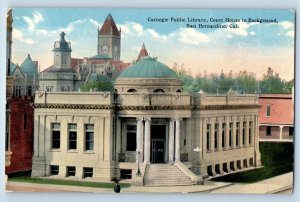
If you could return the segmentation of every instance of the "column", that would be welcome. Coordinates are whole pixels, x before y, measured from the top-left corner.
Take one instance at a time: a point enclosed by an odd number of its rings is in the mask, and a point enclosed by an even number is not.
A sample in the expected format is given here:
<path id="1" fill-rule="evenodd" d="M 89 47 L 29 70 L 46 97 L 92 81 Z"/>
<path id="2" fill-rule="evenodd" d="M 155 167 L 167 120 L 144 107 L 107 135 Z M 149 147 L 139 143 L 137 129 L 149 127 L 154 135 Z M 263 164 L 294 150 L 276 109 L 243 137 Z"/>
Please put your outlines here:
<path id="1" fill-rule="evenodd" d="M 239 147 L 242 147 L 243 146 L 242 142 L 243 144 L 243 117 L 240 117 L 240 122 L 239 126 L 240 124 L 239 133 Z"/>
<path id="2" fill-rule="evenodd" d="M 202 145 L 202 152 L 204 155 L 207 151 L 207 119 L 203 119 L 202 124 L 203 122 L 202 127 L 202 133 L 203 141 L 201 147 Z M 202 157 L 203 159 L 203 156 Z"/>
<path id="3" fill-rule="evenodd" d="M 170 120 L 169 129 L 169 163 L 172 163 L 174 160 L 174 124 L 175 120 L 173 119 Z"/>
<path id="4" fill-rule="evenodd" d="M 254 138 L 255 134 L 255 117 L 253 116 L 251 116 L 252 125 L 251 126 L 251 147 L 254 143 L 254 142 L 255 136 Z"/>
<path id="5" fill-rule="evenodd" d="M 143 118 L 139 117 L 137 119 L 137 132 L 136 137 L 137 147 L 136 151 L 137 150 L 136 160 L 137 164 L 138 162 L 142 162 L 143 158 L 142 159 L 143 155 L 143 134 L 142 130 L 143 124 Z"/>
<path id="6" fill-rule="evenodd" d="M 229 140 L 230 138 L 229 137 L 230 123 L 229 117 L 226 117 L 225 119 L 226 123 L 225 136 L 225 150 L 228 150 L 229 148 Z"/>
<path id="7" fill-rule="evenodd" d="M 280 130 L 279 139 L 282 140 L 282 134 L 283 126 L 279 126 Z"/>
<path id="8" fill-rule="evenodd" d="M 177 118 L 176 121 L 176 135 L 175 133 L 176 138 L 175 145 L 176 143 L 175 148 L 176 146 L 175 159 L 176 162 L 180 162 L 180 121 L 183 119 Z"/>
<path id="9" fill-rule="evenodd" d="M 218 151 L 222 151 L 222 118 L 219 118 L 218 121 Z"/>
<path id="10" fill-rule="evenodd" d="M 214 139 L 215 135 L 214 132 L 215 134 L 215 120 L 212 119 L 211 121 L 210 136 L 210 149 L 212 152 L 215 151 L 215 143 L 214 145 L 215 137 Z"/>
<path id="11" fill-rule="evenodd" d="M 247 116 L 246 119 L 245 136 L 245 146 L 248 147 L 249 145 L 249 116 Z"/>
<path id="12" fill-rule="evenodd" d="M 145 118 L 145 141 L 144 146 L 145 144 L 144 157 L 144 162 L 149 163 L 150 163 L 150 141 L 151 125 L 151 118 Z"/>
<path id="13" fill-rule="evenodd" d="M 232 137 L 232 148 L 236 148 L 236 134 L 237 136 L 236 131 L 236 124 L 237 118 L 236 117 L 232 117 L 233 121 L 232 134 L 233 134 Z"/>
<path id="14" fill-rule="evenodd" d="M 34 155 L 32 156 L 37 157 L 38 157 L 39 153 L 39 141 L 38 143 L 39 138 L 39 134 L 40 120 L 40 116 L 38 115 L 34 115 L 34 142 L 33 140 L 34 147 L 33 151 Z M 51 141 L 51 139 L 48 140 Z M 51 130 L 50 128 L 49 130 Z M 51 128 L 51 125 L 50 126 Z"/>

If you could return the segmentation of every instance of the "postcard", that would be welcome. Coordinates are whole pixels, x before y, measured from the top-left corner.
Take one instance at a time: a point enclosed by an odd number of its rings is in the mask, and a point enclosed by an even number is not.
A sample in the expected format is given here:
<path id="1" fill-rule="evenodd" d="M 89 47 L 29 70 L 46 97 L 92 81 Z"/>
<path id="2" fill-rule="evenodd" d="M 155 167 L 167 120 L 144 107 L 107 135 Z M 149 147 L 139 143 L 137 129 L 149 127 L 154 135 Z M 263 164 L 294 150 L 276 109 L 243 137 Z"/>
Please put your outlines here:
<path id="1" fill-rule="evenodd" d="M 294 155 L 294 95 L 295 41 L 295 10 L 215 9 L 121 9 L 99 8 L 12 8 L 7 10 L 6 139 L 5 158 L 6 190 L 14 192 L 53 192 L 140 193 L 232 193 L 247 194 L 292 193 L 293 187 Z"/>

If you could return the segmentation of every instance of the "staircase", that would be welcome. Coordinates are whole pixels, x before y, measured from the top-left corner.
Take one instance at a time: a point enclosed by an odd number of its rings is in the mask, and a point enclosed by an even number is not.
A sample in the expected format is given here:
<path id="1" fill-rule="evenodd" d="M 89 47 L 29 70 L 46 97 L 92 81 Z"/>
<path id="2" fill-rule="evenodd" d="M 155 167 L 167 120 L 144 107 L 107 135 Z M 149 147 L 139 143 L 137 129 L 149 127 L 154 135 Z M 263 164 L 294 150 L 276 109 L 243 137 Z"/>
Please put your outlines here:
<path id="1" fill-rule="evenodd" d="M 167 164 L 149 164 L 151 165 L 147 165 L 145 172 L 144 179 L 144 186 L 173 186 L 192 185 L 196 183 L 192 181 L 192 180 L 175 165 Z"/>

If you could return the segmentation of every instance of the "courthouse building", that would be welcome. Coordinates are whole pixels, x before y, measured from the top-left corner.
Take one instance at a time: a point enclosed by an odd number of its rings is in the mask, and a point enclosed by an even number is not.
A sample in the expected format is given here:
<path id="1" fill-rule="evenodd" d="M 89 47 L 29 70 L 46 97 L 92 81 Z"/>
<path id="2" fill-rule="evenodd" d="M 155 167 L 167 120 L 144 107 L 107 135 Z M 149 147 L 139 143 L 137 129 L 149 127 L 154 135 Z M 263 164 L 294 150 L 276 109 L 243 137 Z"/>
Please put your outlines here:
<path id="1" fill-rule="evenodd" d="M 34 107 L 34 147 L 32 176 L 71 179 L 82 179 L 94 181 L 110 181 L 115 178 L 122 179 L 131 179 L 132 184 L 150 186 L 161 185 L 189 185 L 206 178 L 241 171 L 247 168 L 261 166 L 258 139 L 258 113 L 259 107 L 257 95 L 241 95 L 231 91 L 224 95 L 211 95 L 203 93 L 193 95 L 183 92 L 183 87 L 178 77 L 174 71 L 154 58 L 147 56 L 141 58 L 122 72 L 116 80 L 114 87 L 114 92 L 48 92 L 44 90 L 36 92 Z"/>

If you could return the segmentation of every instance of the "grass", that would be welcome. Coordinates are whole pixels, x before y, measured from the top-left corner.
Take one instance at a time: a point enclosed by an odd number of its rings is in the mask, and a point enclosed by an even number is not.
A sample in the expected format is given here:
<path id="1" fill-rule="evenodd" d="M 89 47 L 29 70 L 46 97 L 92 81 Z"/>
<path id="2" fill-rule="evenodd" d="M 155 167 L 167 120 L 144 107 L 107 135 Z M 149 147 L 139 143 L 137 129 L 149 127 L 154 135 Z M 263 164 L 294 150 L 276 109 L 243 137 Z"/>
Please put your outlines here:
<path id="1" fill-rule="evenodd" d="M 89 182 L 85 181 L 65 180 L 59 179 L 39 178 L 31 178 L 30 176 L 26 175 L 24 176 L 13 176 L 8 178 L 8 181 L 15 182 L 23 182 L 28 183 L 45 184 L 61 185 L 72 186 L 80 186 L 84 187 L 103 188 L 111 189 L 114 187 L 114 183 L 106 182 Z M 130 184 L 128 183 L 120 183 L 118 184 L 122 187 L 120 188 L 126 188 L 130 186 Z"/>
<path id="2" fill-rule="evenodd" d="M 258 169 L 241 172 L 228 175 L 212 179 L 215 181 L 230 182 L 246 183 L 250 183 L 259 181 L 280 175 L 286 173 L 293 171 L 294 153 L 294 147 L 293 143 L 287 143 L 265 142 L 260 142 L 260 146 L 259 144 L 261 155 L 261 159 L 263 167 Z"/>

